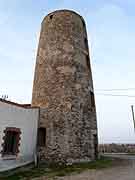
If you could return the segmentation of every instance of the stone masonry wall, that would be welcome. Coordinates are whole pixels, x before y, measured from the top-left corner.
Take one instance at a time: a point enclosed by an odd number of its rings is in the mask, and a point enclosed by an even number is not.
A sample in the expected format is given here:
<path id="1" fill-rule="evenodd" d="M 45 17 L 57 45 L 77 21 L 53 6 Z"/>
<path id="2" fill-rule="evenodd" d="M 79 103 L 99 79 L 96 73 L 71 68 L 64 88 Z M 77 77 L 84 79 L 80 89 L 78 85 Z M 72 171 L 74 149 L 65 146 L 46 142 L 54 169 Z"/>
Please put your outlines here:
<path id="1" fill-rule="evenodd" d="M 40 156 L 41 160 L 45 160 L 47 162 L 69 162 L 88 161 L 94 159 L 95 157 L 94 139 L 93 135 L 97 133 L 97 126 L 95 104 L 93 107 L 91 100 L 91 95 L 90 91 L 94 93 L 93 86 L 89 55 L 88 44 L 85 24 L 83 18 L 74 12 L 67 10 L 59 10 L 61 11 L 56 11 L 46 16 L 42 23 L 41 31 L 38 49 L 35 72 L 32 101 L 32 106 L 40 106 L 40 116 L 39 127 L 46 127 L 46 143 L 45 147 L 40 147 Z"/>

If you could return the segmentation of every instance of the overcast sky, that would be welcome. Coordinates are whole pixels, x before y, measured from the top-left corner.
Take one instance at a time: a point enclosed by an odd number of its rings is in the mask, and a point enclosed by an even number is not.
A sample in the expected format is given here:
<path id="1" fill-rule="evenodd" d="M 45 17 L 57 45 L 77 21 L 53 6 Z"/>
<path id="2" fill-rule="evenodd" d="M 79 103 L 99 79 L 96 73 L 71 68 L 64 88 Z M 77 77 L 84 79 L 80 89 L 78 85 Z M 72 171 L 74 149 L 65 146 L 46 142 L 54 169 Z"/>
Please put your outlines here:
<path id="1" fill-rule="evenodd" d="M 32 86 L 38 41 L 40 29 L 40 25 L 43 18 L 48 13 L 57 9 L 70 9 L 74 10 L 83 16 L 86 22 L 89 39 L 90 50 L 94 84 L 97 110 L 97 114 L 99 134 L 99 141 L 105 143 L 112 142 L 131 143 L 135 143 L 135 137 L 131 113 L 131 104 L 135 105 L 135 97 L 117 96 L 106 96 L 102 94 L 117 95 L 128 95 L 135 96 L 135 90 L 101 91 L 101 89 L 122 89 L 135 88 L 135 10 L 135 0 L 57 0 L 40 0 L 36 1 L 30 0 L 0 0 L 0 95 L 4 94 L 8 94 L 10 100 L 21 103 L 31 103 Z"/>

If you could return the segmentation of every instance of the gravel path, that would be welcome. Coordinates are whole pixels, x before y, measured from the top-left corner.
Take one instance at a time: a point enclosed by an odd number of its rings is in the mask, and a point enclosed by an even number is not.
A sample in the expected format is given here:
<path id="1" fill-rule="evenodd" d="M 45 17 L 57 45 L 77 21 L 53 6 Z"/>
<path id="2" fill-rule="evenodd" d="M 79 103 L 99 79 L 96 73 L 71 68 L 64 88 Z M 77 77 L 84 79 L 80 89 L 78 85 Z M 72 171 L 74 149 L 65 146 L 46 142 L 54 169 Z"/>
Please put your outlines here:
<path id="1" fill-rule="evenodd" d="M 104 170 L 90 170 L 77 175 L 64 177 L 62 178 L 58 178 L 58 180 L 135 180 L 135 166 L 134 168 L 130 166 L 126 167 L 123 168 L 123 167 L 112 168 Z"/>
<path id="2" fill-rule="evenodd" d="M 79 174 L 69 175 L 69 176 L 53 178 L 53 180 L 135 180 L 135 161 L 129 161 L 128 164 L 126 160 L 124 164 L 123 162 L 118 166 L 113 167 L 105 169 L 95 170 L 91 170 L 85 171 Z M 38 178 L 35 180 L 47 180 L 47 178 L 45 177 L 40 177 L 42 178 Z"/>

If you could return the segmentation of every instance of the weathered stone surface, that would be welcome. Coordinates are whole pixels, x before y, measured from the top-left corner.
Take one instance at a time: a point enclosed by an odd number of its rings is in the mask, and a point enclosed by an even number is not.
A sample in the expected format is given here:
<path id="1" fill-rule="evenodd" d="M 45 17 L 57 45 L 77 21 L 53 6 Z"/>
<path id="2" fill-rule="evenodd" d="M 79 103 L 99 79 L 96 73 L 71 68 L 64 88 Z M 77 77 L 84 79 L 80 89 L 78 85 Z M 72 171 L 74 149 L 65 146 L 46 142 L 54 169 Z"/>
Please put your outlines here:
<path id="1" fill-rule="evenodd" d="M 93 138 L 97 133 L 96 110 L 91 101 L 91 95 L 90 90 L 94 92 L 89 59 L 89 53 L 85 23 L 81 16 L 71 11 L 65 10 L 59 10 L 61 11 L 56 11 L 46 16 L 42 23 L 40 38 L 37 56 L 33 89 L 32 106 L 40 106 L 40 114 L 39 127 L 46 127 L 46 147 L 40 147 L 39 155 L 41 159 L 50 162 L 66 162 L 87 161 L 95 158 L 95 145 L 97 142 L 97 138 Z"/>

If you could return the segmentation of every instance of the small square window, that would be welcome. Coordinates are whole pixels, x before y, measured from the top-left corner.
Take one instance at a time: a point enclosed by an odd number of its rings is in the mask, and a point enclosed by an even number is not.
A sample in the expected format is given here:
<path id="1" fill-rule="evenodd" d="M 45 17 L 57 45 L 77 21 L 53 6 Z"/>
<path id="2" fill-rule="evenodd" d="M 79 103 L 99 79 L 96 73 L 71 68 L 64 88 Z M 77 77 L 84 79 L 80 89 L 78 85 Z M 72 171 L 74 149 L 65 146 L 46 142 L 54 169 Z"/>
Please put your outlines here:
<path id="1" fill-rule="evenodd" d="M 51 16 L 50 14 L 50 19 L 54 18 L 53 17 L 53 13 Z"/>

